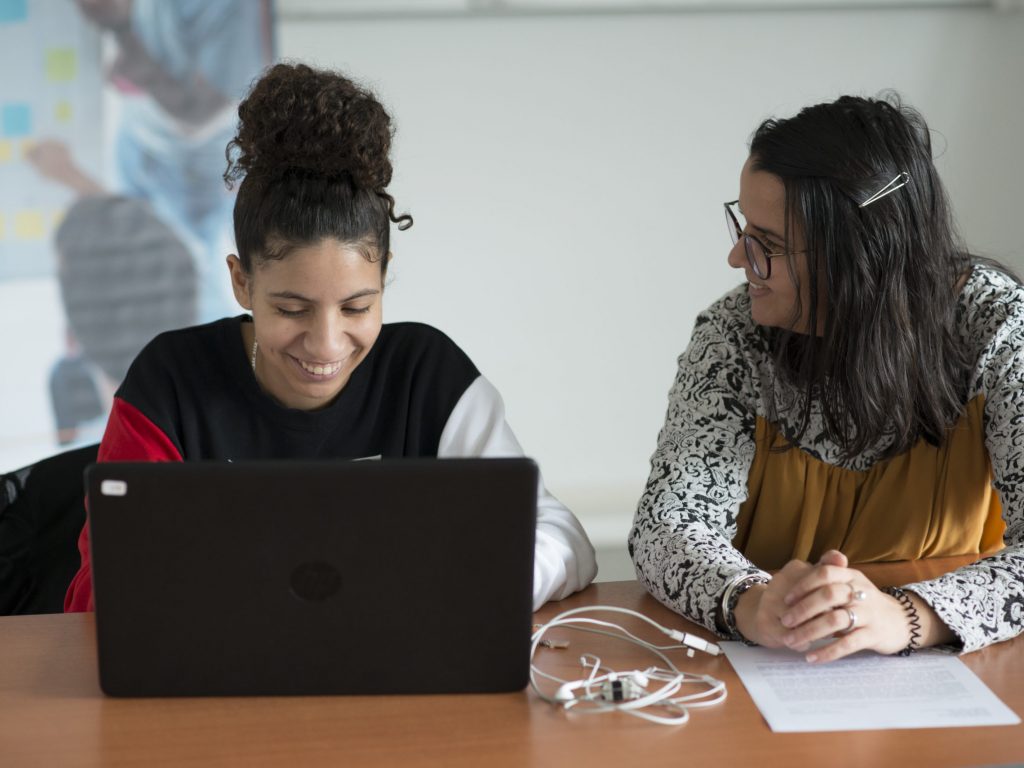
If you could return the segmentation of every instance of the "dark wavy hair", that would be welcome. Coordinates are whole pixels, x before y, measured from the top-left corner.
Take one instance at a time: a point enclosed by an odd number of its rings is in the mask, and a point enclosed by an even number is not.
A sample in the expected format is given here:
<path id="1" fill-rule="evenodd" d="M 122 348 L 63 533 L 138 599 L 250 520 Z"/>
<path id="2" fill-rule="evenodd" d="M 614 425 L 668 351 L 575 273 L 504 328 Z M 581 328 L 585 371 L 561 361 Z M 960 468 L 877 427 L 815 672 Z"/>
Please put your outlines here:
<path id="1" fill-rule="evenodd" d="M 907 450 L 922 438 L 937 446 L 961 413 L 966 398 L 970 363 L 966 342 L 959 336 L 956 324 L 958 285 L 971 269 L 973 258 L 962 246 L 953 223 L 950 205 L 932 159 L 929 130 L 922 116 L 891 92 L 874 99 L 850 96 L 805 108 L 792 118 L 764 121 L 754 133 L 750 146 L 753 168 L 779 176 L 785 187 L 786 242 L 792 242 L 789 230 L 794 223 L 802 227 L 807 247 L 809 307 L 795 310 L 809 319 L 807 335 L 774 328 L 769 333 L 781 378 L 798 387 L 804 394 L 793 442 L 807 432 L 813 400 L 820 402 L 826 434 L 849 459 L 891 437 L 882 455 L 890 456 Z M 859 206 L 904 171 L 910 183 L 863 208 Z M 824 304 L 824 328 L 819 327 L 819 307 Z M 794 281 L 799 282 L 791 260 L 787 260 Z"/>
<path id="2" fill-rule="evenodd" d="M 390 117 L 375 95 L 338 73 L 301 64 L 278 63 L 266 71 L 239 106 L 239 129 L 226 149 L 227 168 L 223 177 L 229 188 L 241 178 L 234 209 L 235 242 L 243 269 L 250 274 L 254 263 L 286 257 L 294 248 L 331 238 L 358 248 L 368 260 L 381 262 L 382 276 L 386 271 L 392 222 L 402 231 L 413 224 L 411 215 L 395 215 L 395 201 L 386 189 L 393 175 L 389 156 L 393 134 Z"/>

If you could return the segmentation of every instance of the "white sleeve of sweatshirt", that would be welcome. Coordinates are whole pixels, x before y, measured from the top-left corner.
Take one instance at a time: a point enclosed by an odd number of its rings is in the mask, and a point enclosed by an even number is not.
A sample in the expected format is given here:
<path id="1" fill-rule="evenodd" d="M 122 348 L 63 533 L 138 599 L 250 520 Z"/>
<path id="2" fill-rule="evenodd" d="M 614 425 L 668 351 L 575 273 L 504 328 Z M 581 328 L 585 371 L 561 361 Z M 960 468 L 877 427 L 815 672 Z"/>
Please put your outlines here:
<path id="1" fill-rule="evenodd" d="M 597 567 L 593 546 L 578 520 L 566 507 L 547 491 L 541 478 L 539 482 L 533 593 L 533 606 L 535 611 L 548 601 L 561 599 L 587 586 L 595 578 Z M 525 454 L 506 421 L 502 398 L 495 387 L 481 375 L 466 390 L 452 411 L 442 432 L 437 454 L 439 458 L 470 457 L 519 457 Z"/>

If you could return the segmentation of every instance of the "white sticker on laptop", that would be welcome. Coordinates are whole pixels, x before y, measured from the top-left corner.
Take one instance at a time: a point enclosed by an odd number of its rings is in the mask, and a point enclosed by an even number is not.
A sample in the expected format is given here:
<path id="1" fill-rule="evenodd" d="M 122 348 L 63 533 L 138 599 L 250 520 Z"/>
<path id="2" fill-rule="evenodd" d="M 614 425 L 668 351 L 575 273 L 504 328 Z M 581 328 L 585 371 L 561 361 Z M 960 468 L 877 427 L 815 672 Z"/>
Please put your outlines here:
<path id="1" fill-rule="evenodd" d="M 101 482 L 100 489 L 101 494 L 105 496 L 125 496 L 127 492 L 127 484 L 124 480 L 106 479 Z"/>

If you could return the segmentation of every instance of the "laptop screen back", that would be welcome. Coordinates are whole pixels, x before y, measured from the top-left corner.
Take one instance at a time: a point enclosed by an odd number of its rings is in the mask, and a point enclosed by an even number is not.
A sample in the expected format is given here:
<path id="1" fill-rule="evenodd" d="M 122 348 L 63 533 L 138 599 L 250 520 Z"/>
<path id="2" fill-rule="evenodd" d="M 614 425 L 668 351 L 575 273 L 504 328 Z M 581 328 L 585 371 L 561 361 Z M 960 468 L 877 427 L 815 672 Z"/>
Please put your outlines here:
<path id="1" fill-rule="evenodd" d="M 86 472 L 101 687 L 110 695 L 151 696 L 422 693 L 512 691 L 527 683 L 538 473 L 530 459 L 401 459 L 376 461 L 97 464 Z"/>

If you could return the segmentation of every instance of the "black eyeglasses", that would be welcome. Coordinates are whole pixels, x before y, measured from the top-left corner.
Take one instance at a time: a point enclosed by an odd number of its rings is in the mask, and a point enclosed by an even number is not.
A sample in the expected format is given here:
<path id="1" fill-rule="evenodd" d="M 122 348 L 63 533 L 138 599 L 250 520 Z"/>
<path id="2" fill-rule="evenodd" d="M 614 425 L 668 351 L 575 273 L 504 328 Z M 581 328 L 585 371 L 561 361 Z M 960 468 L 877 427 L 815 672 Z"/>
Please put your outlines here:
<path id="1" fill-rule="evenodd" d="M 753 272 L 759 278 L 763 280 L 769 279 L 771 275 L 771 260 L 778 257 L 800 253 L 804 251 L 772 251 L 760 240 L 756 237 L 745 233 L 731 207 L 738 204 L 738 200 L 724 203 L 726 222 L 733 245 L 743 239 L 745 252 Z"/>

